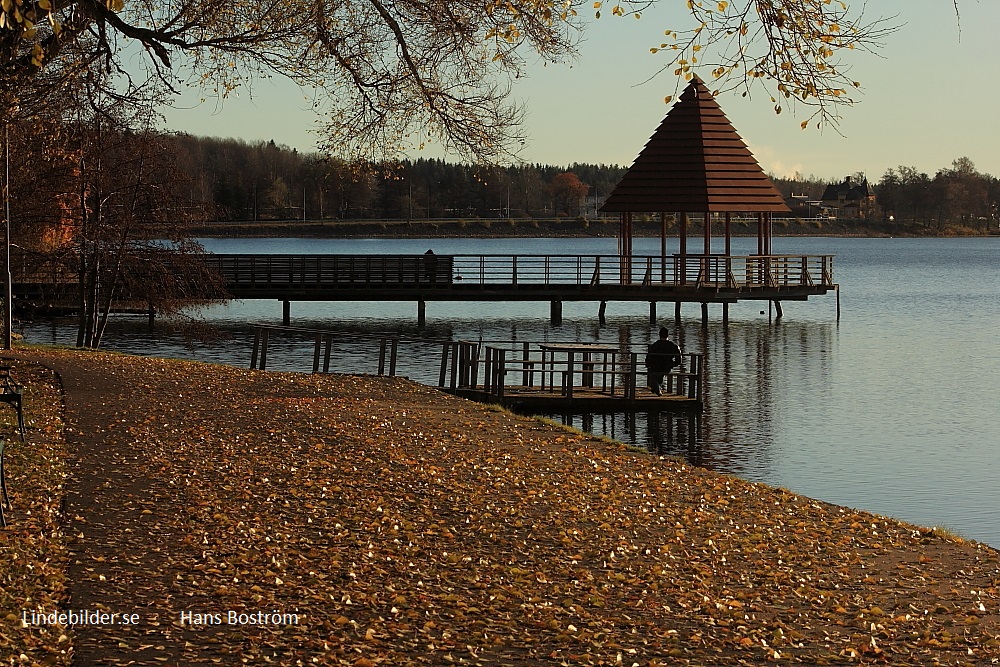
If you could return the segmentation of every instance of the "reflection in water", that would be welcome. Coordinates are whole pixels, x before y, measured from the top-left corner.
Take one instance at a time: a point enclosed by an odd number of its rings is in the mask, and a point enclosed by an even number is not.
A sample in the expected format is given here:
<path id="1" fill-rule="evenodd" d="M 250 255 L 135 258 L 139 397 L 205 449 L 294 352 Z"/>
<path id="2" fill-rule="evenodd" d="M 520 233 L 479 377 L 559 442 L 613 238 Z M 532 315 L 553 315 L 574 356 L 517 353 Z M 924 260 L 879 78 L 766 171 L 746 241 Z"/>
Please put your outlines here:
<path id="1" fill-rule="evenodd" d="M 806 414 L 815 407 L 814 402 L 829 397 L 827 385 L 834 345 L 835 325 L 829 323 L 776 321 L 768 328 L 755 323 L 731 323 L 728 327 L 687 323 L 671 327 L 684 351 L 706 352 L 705 403 L 703 414 L 693 415 L 682 412 L 662 412 L 570 415 L 559 414 L 543 415 L 584 430 L 643 447 L 656 454 L 682 457 L 694 465 L 758 479 L 774 474 L 775 455 L 772 446 L 776 439 L 775 423 L 790 412 Z M 639 350 L 649 343 L 652 335 L 648 327 L 623 324 L 616 328 L 619 346 L 623 349 Z"/>
<path id="2" fill-rule="evenodd" d="M 547 415 L 582 429 L 642 447 L 656 454 L 682 456 L 692 464 L 758 479 L 773 472 L 774 423 L 786 410 L 807 411 L 822 393 L 835 349 L 832 323 L 777 321 L 764 327 L 758 322 L 711 323 L 704 328 L 699 321 L 667 325 L 684 351 L 706 353 L 705 400 L 704 413 L 695 417 L 682 413 L 663 412 L 565 416 Z M 492 342 L 500 341 L 599 342 L 642 354 L 655 337 L 658 326 L 641 317 L 622 318 L 614 325 L 599 325 L 594 317 L 556 326 L 543 319 L 511 319 L 497 320 L 441 318 L 418 328 L 411 319 L 356 319 L 331 326 L 330 320 L 297 320 L 296 326 L 336 332 L 330 366 L 332 372 L 375 373 L 378 367 L 378 335 L 402 337 L 397 373 L 434 386 L 438 375 L 442 341 L 462 340 Z M 140 354 L 184 357 L 243 366 L 248 365 L 253 336 L 253 327 L 241 322 L 218 321 L 219 335 L 208 343 L 189 339 L 161 321 L 152 326 L 143 318 L 116 318 L 105 335 L 109 348 Z M 268 353 L 268 369 L 309 372 L 312 361 L 313 336 L 306 333 L 271 337 Z M 31 341 L 61 344 L 73 341 L 73 323 L 56 321 L 29 327 Z"/>
<path id="3" fill-rule="evenodd" d="M 605 435 L 619 441 L 636 444 L 641 443 L 652 455 L 680 457 L 695 465 L 701 465 L 704 442 L 701 429 L 702 419 L 700 414 L 685 412 L 598 413 L 541 415 L 587 432 Z"/>

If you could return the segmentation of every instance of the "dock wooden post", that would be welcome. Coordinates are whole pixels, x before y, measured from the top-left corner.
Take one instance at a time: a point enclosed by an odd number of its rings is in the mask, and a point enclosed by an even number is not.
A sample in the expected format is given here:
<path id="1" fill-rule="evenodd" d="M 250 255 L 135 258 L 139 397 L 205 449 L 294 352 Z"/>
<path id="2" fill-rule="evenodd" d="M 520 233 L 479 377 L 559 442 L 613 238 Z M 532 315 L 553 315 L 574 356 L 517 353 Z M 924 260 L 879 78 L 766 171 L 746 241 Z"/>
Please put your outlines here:
<path id="1" fill-rule="evenodd" d="M 652 326 L 656 323 L 657 315 L 657 301 L 649 301 L 649 321 Z"/>
<path id="2" fill-rule="evenodd" d="M 446 376 L 448 365 L 448 358 L 451 345 L 448 341 L 447 342 L 442 343 L 442 356 L 440 365 L 438 387 L 442 388 L 446 386 Z"/>
<path id="3" fill-rule="evenodd" d="M 599 308 L 599 324 L 603 325 L 606 324 L 606 315 L 607 301 L 601 300 Z"/>
<path id="4" fill-rule="evenodd" d="M 454 344 L 457 352 L 458 360 L 457 366 L 458 370 L 458 374 L 457 387 L 468 387 L 468 361 L 470 354 L 468 343 L 459 341 Z"/>
<path id="5" fill-rule="evenodd" d="M 260 348 L 262 336 L 262 328 L 256 328 L 250 364 L 250 369 L 256 369 L 257 367 L 258 353 Z"/>
<path id="6" fill-rule="evenodd" d="M 492 389 L 493 359 L 494 349 L 490 346 L 485 346 L 485 351 L 483 369 L 483 388 L 486 393 L 491 393 Z"/>
<path id="7" fill-rule="evenodd" d="M 286 300 L 282 300 L 282 320 L 283 326 L 290 326 L 290 301 Z"/>
<path id="8" fill-rule="evenodd" d="M 506 350 L 502 349 L 498 349 L 496 357 L 497 361 L 497 367 L 495 371 L 495 379 L 496 389 L 495 394 L 499 397 L 503 397 L 506 371 L 505 365 L 506 361 Z"/>
<path id="9" fill-rule="evenodd" d="M 315 374 L 319 372 L 320 364 L 320 358 L 323 338 L 322 334 L 317 333 L 314 339 L 313 367 L 312 372 Z"/>
<path id="10" fill-rule="evenodd" d="M 676 301 L 674 305 L 675 305 L 674 312 L 674 317 L 676 326 L 680 326 L 681 323 L 682 303 L 681 301 Z"/>
<path id="11" fill-rule="evenodd" d="M 393 377 L 396 375 L 396 367 L 398 343 L 398 339 L 394 337 L 391 341 L 390 356 L 389 371 L 389 375 Z"/>
<path id="12" fill-rule="evenodd" d="M 451 380 L 450 387 L 455 390 L 460 384 L 460 380 L 459 376 L 460 372 L 459 358 L 460 354 L 460 348 L 459 343 L 455 342 L 452 345 L 451 374 Z"/>
<path id="13" fill-rule="evenodd" d="M 701 322 L 703 328 L 708 326 L 708 302 L 701 302 Z"/>
<path id="14" fill-rule="evenodd" d="M 550 302 L 550 320 L 553 325 L 560 325 L 562 322 L 562 301 L 554 301 L 556 300 Z"/>
<path id="15" fill-rule="evenodd" d="M 729 303 L 725 301 L 722 305 L 723 308 L 722 319 L 723 326 L 727 326 L 729 322 Z"/>
<path id="16" fill-rule="evenodd" d="M 638 353 L 630 352 L 628 359 L 627 373 L 624 382 L 624 394 L 626 400 L 635 400 L 636 396 L 638 359 Z"/>
<path id="17" fill-rule="evenodd" d="M 692 354 L 691 359 L 692 371 L 694 374 L 692 385 L 689 389 L 689 398 L 697 399 L 698 401 L 702 401 L 704 378 L 704 355 L 700 354 Z"/>
<path id="18" fill-rule="evenodd" d="M 530 387 L 533 383 L 533 373 L 529 373 L 529 342 L 523 342 L 522 347 L 522 355 L 521 359 L 522 367 L 522 385 L 525 387 Z"/>
<path id="19" fill-rule="evenodd" d="M 563 395 L 570 399 L 573 399 L 573 387 L 575 368 L 575 353 L 569 351 L 567 361 L 567 370 L 563 382 Z"/>
<path id="20" fill-rule="evenodd" d="M 331 355 L 333 338 L 331 334 L 325 334 L 325 345 L 323 367 L 323 373 L 329 373 Z"/>
<path id="21" fill-rule="evenodd" d="M 418 327 L 424 327 L 426 324 L 426 302 L 421 299 L 418 303 L 418 316 L 417 323 Z"/>
<path id="22" fill-rule="evenodd" d="M 261 350 L 259 358 L 259 370 L 266 370 L 267 352 L 269 336 L 269 330 L 265 329 L 264 328 L 261 340 Z"/>
<path id="23" fill-rule="evenodd" d="M 387 346 L 387 338 L 381 338 L 380 341 L 379 356 L 378 371 L 378 375 L 384 375 L 385 367 L 385 362 Z"/>
<path id="24" fill-rule="evenodd" d="M 470 375 L 469 386 L 474 388 L 478 385 L 479 369 L 479 359 L 481 348 L 481 344 L 476 344 L 470 343 L 471 356 L 470 357 Z"/>

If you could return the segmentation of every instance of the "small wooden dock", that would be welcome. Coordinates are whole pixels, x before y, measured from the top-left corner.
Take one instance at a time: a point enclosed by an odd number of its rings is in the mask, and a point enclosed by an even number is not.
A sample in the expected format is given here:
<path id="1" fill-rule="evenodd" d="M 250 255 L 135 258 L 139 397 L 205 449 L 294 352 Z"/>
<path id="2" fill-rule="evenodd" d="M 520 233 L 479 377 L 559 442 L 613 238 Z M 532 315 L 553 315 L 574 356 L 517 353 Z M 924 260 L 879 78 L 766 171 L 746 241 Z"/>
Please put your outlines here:
<path id="1" fill-rule="evenodd" d="M 536 343 L 524 342 L 508 347 L 463 341 L 443 345 L 438 386 L 449 393 L 479 401 L 539 412 L 613 412 L 620 411 L 701 410 L 704 381 L 704 355 L 689 353 L 683 355 L 684 362 L 677 370 L 667 374 L 661 394 L 657 395 L 647 388 L 644 354 L 611 346 L 583 343 Z"/>
<path id="2" fill-rule="evenodd" d="M 372 372 L 395 377 L 401 367 L 405 369 L 438 367 L 436 386 L 443 391 L 480 402 L 496 404 L 521 410 L 548 413 L 589 413 L 633 411 L 701 411 L 703 404 L 705 363 L 703 354 L 684 353 L 681 367 L 666 375 L 661 395 L 655 394 L 646 387 L 645 351 L 593 343 L 529 342 L 437 341 L 441 351 L 437 361 L 427 355 L 427 340 L 390 336 L 356 336 L 357 346 L 371 349 Z M 261 326 L 256 328 L 250 367 L 263 370 L 267 367 L 269 344 L 274 337 L 310 338 L 313 344 L 312 373 L 330 373 L 334 342 L 344 343 L 344 333 L 293 327 Z M 365 372 L 360 367 L 351 372 Z"/>

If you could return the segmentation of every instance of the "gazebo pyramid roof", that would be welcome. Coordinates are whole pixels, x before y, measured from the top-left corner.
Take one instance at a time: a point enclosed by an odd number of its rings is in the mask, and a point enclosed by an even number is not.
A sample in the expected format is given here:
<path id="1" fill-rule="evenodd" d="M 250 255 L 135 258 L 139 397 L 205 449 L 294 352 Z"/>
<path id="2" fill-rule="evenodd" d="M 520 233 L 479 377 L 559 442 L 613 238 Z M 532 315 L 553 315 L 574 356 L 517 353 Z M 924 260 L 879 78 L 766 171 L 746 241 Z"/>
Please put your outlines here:
<path id="1" fill-rule="evenodd" d="M 600 210 L 610 212 L 661 212 L 726 213 L 789 212 L 784 199 L 767 176 L 701 80 L 695 76 L 666 116 Z"/>

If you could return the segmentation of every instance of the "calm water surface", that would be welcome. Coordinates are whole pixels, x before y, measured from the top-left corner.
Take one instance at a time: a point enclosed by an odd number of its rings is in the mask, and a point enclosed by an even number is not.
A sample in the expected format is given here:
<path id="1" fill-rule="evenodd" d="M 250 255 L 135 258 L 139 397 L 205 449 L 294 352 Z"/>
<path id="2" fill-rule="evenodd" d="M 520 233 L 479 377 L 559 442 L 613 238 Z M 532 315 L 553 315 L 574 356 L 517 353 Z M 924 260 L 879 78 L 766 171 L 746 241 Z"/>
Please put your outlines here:
<path id="1" fill-rule="evenodd" d="M 719 311 L 711 307 L 709 328 L 701 328 L 699 307 L 687 305 L 679 331 L 673 324 L 672 304 L 660 305 L 661 322 L 671 327 L 686 351 L 708 353 L 707 406 L 698 423 L 662 415 L 593 415 L 565 417 L 575 425 L 647 446 L 658 453 L 681 454 L 698 465 L 789 489 L 805 495 L 930 526 L 943 525 L 967 537 L 1000 546 L 1000 411 L 997 404 L 1000 366 L 1000 239 L 878 239 L 780 238 L 773 241 L 776 253 L 835 254 L 835 280 L 842 285 L 842 318 L 837 323 L 835 295 L 784 303 L 784 320 L 772 321 L 759 303 L 733 305 L 729 328 L 721 327 Z M 345 342 L 335 362 L 336 370 L 371 372 L 376 365 L 374 349 L 347 342 L 347 333 L 395 333 L 422 340 L 431 360 L 438 352 L 431 340 L 460 339 L 597 342 L 641 346 L 656 338 L 645 304 L 608 303 L 607 325 L 597 324 L 597 303 L 565 303 L 563 325 L 550 325 L 547 304 L 474 304 L 430 302 L 427 307 L 427 327 L 417 330 L 415 303 L 292 303 L 294 325 L 345 331 Z M 113 322 L 106 346 L 135 353 L 184 357 L 244 366 L 249 364 L 252 323 L 280 324 L 281 308 L 276 301 L 244 301 L 202 310 L 197 314 L 222 328 L 225 337 L 213 343 L 188 343 L 163 323 L 151 330 L 144 320 L 122 318 Z M 205 240 L 208 249 L 216 252 L 401 253 L 490 253 L 615 254 L 615 239 L 529 239 L 337 240 L 292 239 L 220 240 Z M 289 340 L 271 344 L 269 368 L 304 371 L 311 369 L 311 343 Z M 23 330 L 30 341 L 69 343 L 76 338 L 70 323 L 36 323 Z M 430 384 L 436 376 L 434 365 L 408 367 L 401 361 L 400 372 Z M 659 254 L 658 239 L 636 239 L 636 254 Z M 750 252 L 755 239 L 737 239 L 734 252 Z"/>

